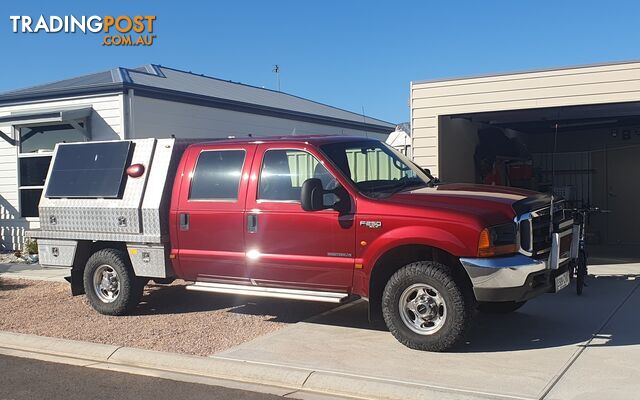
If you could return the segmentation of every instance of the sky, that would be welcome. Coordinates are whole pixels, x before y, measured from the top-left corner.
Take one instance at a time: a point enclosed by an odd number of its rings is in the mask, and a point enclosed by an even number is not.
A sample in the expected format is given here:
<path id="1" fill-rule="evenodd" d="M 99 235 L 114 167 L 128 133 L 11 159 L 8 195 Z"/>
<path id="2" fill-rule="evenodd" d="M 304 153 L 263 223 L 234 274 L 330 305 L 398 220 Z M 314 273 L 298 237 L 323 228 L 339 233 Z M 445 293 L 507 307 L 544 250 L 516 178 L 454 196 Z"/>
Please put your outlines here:
<path id="1" fill-rule="evenodd" d="M 277 1 L 180 1 L 138 0 L 84 1 L 20 0 L 0 3 L 0 44 L 4 56 L 0 71 L 0 91 L 25 87 L 121 66 L 132 67 L 152 63 L 271 89 L 277 88 L 273 65 L 279 64 L 282 91 L 352 111 L 395 123 L 409 121 L 409 84 L 413 81 L 640 59 L 640 1 L 563 1 L 559 0 L 465 1 Z M 36 18 L 41 15 L 156 15 L 153 33 L 158 36 L 151 47 L 102 47 L 102 34 L 12 33 L 10 15 L 27 15 Z"/>

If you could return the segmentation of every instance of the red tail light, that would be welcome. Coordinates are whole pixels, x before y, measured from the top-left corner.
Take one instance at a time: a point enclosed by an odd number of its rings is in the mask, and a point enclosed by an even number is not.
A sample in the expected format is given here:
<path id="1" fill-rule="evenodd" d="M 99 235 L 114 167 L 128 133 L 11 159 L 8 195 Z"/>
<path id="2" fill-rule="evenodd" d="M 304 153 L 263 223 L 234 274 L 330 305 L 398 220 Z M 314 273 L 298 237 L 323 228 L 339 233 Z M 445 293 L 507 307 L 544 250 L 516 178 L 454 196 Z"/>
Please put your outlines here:
<path id="1" fill-rule="evenodd" d="M 126 171 L 127 175 L 133 178 L 141 177 L 144 173 L 145 169 L 144 165 L 140 164 L 134 164 L 130 166 L 126 169 Z"/>

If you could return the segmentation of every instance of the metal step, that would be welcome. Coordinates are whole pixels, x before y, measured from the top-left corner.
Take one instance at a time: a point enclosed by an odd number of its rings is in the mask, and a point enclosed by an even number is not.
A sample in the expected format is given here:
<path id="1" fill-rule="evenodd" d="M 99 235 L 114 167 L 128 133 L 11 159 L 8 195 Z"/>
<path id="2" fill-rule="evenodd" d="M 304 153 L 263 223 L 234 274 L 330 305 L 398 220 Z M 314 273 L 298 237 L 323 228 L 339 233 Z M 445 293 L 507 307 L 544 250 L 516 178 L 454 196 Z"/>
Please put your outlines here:
<path id="1" fill-rule="evenodd" d="M 265 297 L 280 298 L 335 303 L 339 303 L 345 300 L 350 296 L 346 293 L 330 292 L 306 290 L 290 289 L 269 287 L 245 285 L 243 285 L 203 282 L 196 282 L 185 287 L 189 290 L 241 295 Z"/>

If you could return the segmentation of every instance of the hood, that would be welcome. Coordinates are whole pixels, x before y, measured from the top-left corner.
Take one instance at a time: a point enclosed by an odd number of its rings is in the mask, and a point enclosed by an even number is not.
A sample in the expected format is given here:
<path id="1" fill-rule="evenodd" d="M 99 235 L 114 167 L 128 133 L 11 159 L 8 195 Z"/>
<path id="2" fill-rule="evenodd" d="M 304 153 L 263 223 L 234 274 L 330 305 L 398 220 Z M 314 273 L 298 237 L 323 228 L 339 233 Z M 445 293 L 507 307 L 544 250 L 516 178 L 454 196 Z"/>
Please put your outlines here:
<path id="1" fill-rule="evenodd" d="M 550 198 L 548 195 L 528 190 L 509 187 L 472 184 L 443 184 L 431 188 L 427 187 L 398 193 L 385 200 L 398 204 L 420 207 L 426 213 L 442 211 L 450 211 L 454 214 L 461 213 L 480 219 L 482 223 L 490 225 L 502 223 L 513 220 L 516 215 L 549 202 Z"/>

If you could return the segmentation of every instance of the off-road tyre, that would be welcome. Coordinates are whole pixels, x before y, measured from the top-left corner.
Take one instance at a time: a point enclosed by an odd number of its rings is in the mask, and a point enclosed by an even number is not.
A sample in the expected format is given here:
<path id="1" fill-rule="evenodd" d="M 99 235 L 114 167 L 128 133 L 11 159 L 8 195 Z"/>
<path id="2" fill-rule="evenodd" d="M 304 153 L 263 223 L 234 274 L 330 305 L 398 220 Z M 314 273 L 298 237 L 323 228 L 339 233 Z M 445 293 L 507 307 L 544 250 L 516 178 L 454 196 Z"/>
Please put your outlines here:
<path id="1" fill-rule="evenodd" d="M 93 254 L 88 260 L 85 267 L 83 275 L 83 281 L 85 292 L 91 306 L 98 312 L 105 315 L 117 316 L 126 314 L 140 302 L 143 292 L 146 280 L 135 276 L 134 272 L 127 254 L 121 250 L 108 248 L 100 250 Z M 105 265 L 116 274 L 118 285 L 117 295 L 114 296 L 112 301 L 106 301 L 101 298 L 94 282 L 96 276 L 96 272 L 100 269 L 105 269 Z"/>
<path id="2" fill-rule="evenodd" d="M 515 311 L 521 308 L 527 301 L 509 301 L 507 302 L 480 302 L 478 305 L 478 310 L 483 313 L 492 314 L 507 314 Z"/>
<path id="3" fill-rule="evenodd" d="M 382 296 L 382 307 L 383 317 L 390 332 L 399 342 L 412 349 L 436 352 L 446 351 L 462 341 L 469 327 L 474 313 L 475 301 L 469 289 L 465 289 L 465 285 L 457 281 L 451 268 L 443 264 L 431 261 L 421 261 L 406 265 L 393 274 L 387 283 Z M 437 331 L 426 334 L 416 333 L 402 318 L 400 308 L 400 299 L 408 290 L 417 285 L 427 285 L 434 289 L 443 301 L 445 310 L 443 321 Z"/>

